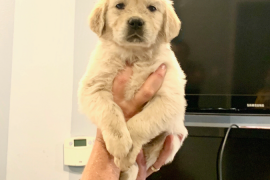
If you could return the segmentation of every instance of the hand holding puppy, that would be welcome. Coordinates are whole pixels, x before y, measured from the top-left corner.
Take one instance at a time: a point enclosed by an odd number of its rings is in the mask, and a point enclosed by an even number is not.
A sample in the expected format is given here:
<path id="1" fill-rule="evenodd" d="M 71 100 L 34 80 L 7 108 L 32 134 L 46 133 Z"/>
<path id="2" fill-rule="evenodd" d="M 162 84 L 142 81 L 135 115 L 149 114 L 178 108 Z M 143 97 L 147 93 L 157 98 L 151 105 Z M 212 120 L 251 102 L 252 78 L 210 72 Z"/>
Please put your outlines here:
<path id="1" fill-rule="evenodd" d="M 145 103 L 152 99 L 152 98 L 162 85 L 163 80 L 166 73 L 166 66 L 162 64 L 154 73 L 150 75 L 139 91 L 132 100 L 126 101 L 124 97 L 125 84 L 127 83 L 129 79 L 132 74 L 132 70 L 131 66 L 127 66 L 127 68 L 116 77 L 113 84 L 113 90 L 114 100 L 117 104 L 123 111 L 126 121 L 127 121 L 141 110 Z M 162 150 L 158 159 L 153 166 L 158 169 L 164 165 L 166 160 L 171 153 L 172 149 L 172 145 L 173 135 L 168 135 L 165 141 L 163 150 Z M 143 151 L 141 151 L 137 158 L 137 163 L 139 167 L 139 171 L 138 175 L 137 180 L 144 180 L 154 172 L 151 168 L 147 169 L 146 162 L 144 156 Z M 178 138 L 181 140 L 181 137 Z"/>
<path id="2" fill-rule="evenodd" d="M 154 73 L 150 75 L 139 91 L 132 100 L 128 101 L 125 100 L 124 95 L 125 84 L 127 83 L 129 79 L 132 74 L 132 70 L 131 66 L 127 66 L 125 70 L 119 73 L 115 79 L 113 85 L 113 90 L 114 100 L 117 105 L 122 109 L 125 116 L 126 122 L 133 116 L 141 110 L 145 103 L 146 103 L 152 98 L 162 85 L 163 80 L 166 73 L 166 65 L 161 65 Z M 173 136 L 169 135 L 166 139 L 163 150 L 162 150 L 160 155 L 154 166 L 159 169 L 163 165 L 164 165 L 167 158 L 170 154 L 172 150 L 172 140 Z M 143 180 L 154 172 L 150 169 L 152 168 L 147 169 L 145 160 L 142 150 L 137 159 L 137 163 L 139 167 L 139 171 L 138 175 L 137 180 Z M 96 138 L 98 142 L 103 144 L 102 148 L 106 147 L 100 130 L 98 130 Z"/>

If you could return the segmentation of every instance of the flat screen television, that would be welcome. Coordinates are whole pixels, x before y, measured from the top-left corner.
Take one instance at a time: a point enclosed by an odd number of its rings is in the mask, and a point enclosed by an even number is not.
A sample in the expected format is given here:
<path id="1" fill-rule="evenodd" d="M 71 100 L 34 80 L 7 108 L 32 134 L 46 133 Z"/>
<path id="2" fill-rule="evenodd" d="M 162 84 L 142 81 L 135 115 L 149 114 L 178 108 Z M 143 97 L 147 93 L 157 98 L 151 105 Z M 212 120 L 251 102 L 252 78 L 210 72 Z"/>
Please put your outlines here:
<path id="1" fill-rule="evenodd" d="M 270 0 L 174 0 L 174 6 L 177 14 L 181 20 L 182 26 L 179 36 L 172 41 L 172 47 L 182 68 L 187 75 L 186 98 L 188 102 L 187 114 L 198 113 L 228 113 L 270 115 Z"/>

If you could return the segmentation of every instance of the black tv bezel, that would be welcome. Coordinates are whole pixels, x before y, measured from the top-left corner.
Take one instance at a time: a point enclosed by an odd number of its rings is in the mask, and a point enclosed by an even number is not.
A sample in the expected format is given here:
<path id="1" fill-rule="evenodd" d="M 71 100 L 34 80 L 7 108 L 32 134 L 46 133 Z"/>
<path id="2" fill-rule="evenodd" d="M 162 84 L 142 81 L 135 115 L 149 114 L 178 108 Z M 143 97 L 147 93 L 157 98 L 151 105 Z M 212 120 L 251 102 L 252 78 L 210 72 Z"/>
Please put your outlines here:
<path id="1" fill-rule="evenodd" d="M 237 115 L 238 116 L 270 116 L 270 110 L 259 110 L 251 109 L 247 110 L 239 109 L 221 109 L 223 110 L 218 109 L 214 109 L 208 108 L 210 109 L 187 109 L 186 112 L 187 115 L 214 115 L 233 116 Z"/>
<path id="2" fill-rule="evenodd" d="M 247 116 L 270 116 L 270 109 L 266 108 L 245 107 L 244 107 L 242 104 L 242 107 L 237 106 L 233 106 L 228 108 L 221 107 L 217 108 L 207 107 L 202 107 L 190 108 L 188 105 L 186 109 L 186 114 L 189 115 L 223 115 L 228 116 L 232 115 Z M 234 98 L 234 101 L 241 98 L 242 99 L 244 98 L 235 96 L 233 98 L 231 95 L 230 99 Z M 195 97 L 199 98 L 201 96 L 199 95 L 193 95 L 191 96 Z M 249 102 L 247 99 L 244 104 L 248 104 Z M 192 95 L 190 94 L 186 94 L 186 99 L 187 97 Z M 187 104 L 189 104 L 188 101 Z"/>

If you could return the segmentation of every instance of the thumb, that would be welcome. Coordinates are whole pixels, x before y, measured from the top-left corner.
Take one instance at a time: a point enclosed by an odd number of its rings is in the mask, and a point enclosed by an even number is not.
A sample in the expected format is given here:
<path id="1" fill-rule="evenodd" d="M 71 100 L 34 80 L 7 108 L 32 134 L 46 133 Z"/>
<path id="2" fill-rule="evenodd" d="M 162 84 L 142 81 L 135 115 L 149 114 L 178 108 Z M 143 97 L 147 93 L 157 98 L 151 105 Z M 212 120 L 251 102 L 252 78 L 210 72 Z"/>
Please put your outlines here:
<path id="1" fill-rule="evenodd" d="M 136 161 L 138 165 L 138 175 L 136 180 L 145 180 L 147 175 L 147 168 L 145 158 L 142 150 L 141 150 L 137 157 Z"/>

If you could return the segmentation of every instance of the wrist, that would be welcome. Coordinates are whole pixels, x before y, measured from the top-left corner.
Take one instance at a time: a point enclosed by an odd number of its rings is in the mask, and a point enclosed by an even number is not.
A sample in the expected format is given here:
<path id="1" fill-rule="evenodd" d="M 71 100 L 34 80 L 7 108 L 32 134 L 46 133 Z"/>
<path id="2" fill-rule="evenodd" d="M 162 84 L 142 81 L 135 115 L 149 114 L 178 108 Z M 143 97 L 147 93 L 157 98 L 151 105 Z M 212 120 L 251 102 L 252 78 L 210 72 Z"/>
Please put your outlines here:
<path id="1" fill-rule="evenodd" d="M 100 129 L 97 129 L 96 137 L 93 149 L 96 148 L 94 149 L 98 149 L 98 153 L 99 152 L 106 156 L 109 161 L 111 161 L 114 165 L 114 158 L 108 151 L 106 147 L 106 144 L 104 140 Z"/>
<path id="2" fill-rule="evenodd" d="M 93 179 L 98 180 L 119 179 L 120 173 L 120 169 L 115 165 L 114 161 L 114 157 L 107 151 L 105 143 L 102 137 L 102 135 L 101 137 L 98 131 L 97 133 L 96 140 L 95 140 L 88 164 L 86 166 L 83 173 L 81 180 L 88 180 Z"/>

